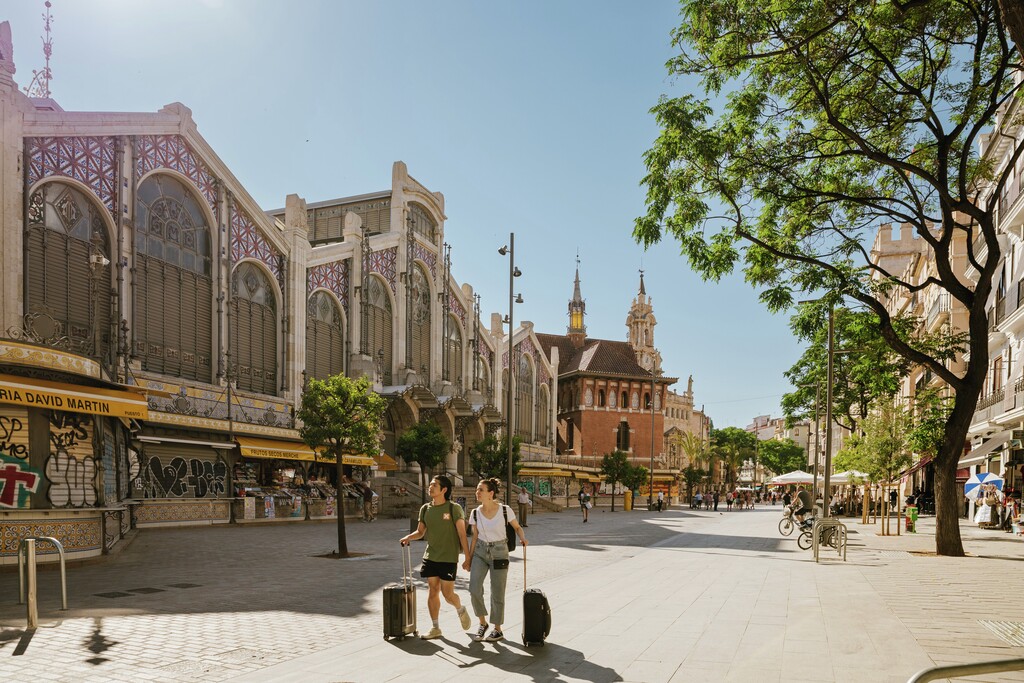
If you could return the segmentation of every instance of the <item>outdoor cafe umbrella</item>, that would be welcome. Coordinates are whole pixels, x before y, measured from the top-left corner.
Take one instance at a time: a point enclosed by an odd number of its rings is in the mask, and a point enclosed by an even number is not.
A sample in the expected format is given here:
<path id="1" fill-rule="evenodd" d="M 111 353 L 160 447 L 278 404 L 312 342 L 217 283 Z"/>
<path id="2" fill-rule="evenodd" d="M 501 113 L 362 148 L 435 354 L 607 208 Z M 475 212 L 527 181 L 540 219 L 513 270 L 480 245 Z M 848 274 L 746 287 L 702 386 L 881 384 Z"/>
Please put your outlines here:
<path id="1" fill-rule="evenodd" d="M 811 484 L 814 479 L 813 475 L 809 473 L 799 470 L 798 470 L 774 477 L 770 482 L 773 484 Z"/>
<path id="2" fill-rule="evenodd" d="M 972 475 L 966 482 L 964 486 L 964 495 L 971 498 L 977 498 L 983 489 L 983 485 L 993 484 L 1001 492 L 1004 482 L 1002 478 L 992 473 L 983 472 Z"/>

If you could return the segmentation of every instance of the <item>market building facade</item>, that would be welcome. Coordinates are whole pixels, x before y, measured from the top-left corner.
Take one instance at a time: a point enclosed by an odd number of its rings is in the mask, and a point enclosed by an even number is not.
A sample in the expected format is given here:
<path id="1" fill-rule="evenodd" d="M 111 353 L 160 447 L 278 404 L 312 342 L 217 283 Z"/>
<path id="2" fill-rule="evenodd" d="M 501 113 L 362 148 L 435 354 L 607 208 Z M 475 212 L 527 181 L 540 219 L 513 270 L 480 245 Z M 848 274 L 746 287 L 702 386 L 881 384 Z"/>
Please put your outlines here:
<path id="1" fill-rule="evenodd" d="M 444 235 L 444 197 L 413 179 L 402 162 L 393 164 L 391 186 L 380 192 L 307 205 L 299 195 L 288 195 L 284 209 L 264 212 L 198 131 L 188 108 L 176 102 L 155 113 L 65 112 L 53 99 L 25 96 L 15 84 L 9 24 L 0 24 L 0 205 L 4 217 L 0 314 L 0 563 L 14 562 L 21 537 L 56 536 L 74 560 L 109 551 L 136 527 L 316 519 L 359 509 L 359 479 L 404 467 L 394 461 L 396 436 L 416 421 L 435 421 L 454 445 L 444 468 L 460 479 L 470 475 L 467 450 L 486 433 L 500 429 L 508 335 L 480 324 L 480 301 L 469 284 L 457 285 Z M 375 390 L 388 399 L 382 455 L 346 454 L 344 481 L 335 480 L 336 465 L 301 442 L 295 417 L 306 381 L 339 373 L 373 378 Z M 520 390 L 531 411 L 516 428 L 532 446 L 552 443 L 553 426 L 536 407 L 555 393 L 556 373 L 528 332 L 515 335 L 514 363 L 527 362 L 531 385 Z"/>

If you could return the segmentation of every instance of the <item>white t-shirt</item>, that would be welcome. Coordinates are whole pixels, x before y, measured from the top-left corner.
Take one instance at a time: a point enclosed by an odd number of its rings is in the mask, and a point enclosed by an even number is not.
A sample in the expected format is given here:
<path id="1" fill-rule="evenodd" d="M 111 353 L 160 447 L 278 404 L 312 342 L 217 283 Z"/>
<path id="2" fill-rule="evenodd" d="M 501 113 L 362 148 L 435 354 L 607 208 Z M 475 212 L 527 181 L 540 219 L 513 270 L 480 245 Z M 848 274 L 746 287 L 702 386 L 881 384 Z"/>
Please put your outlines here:
<path id="1" fill-rule="evenodd" d="M 516 519 L 516 515 L 510 506 L 500 505 L 493 519 L 488 519 L 486 515 L 482 513 L 482 506 L 475 508 L 471 514 L 471 521 L 475 526 L 478 540 L 482 542 L 496 542 L 506 540 L 505 519 L 502 514 L 501 507 L 506 507 L 508 521 L 510 522 Z"/>
<path id="2" fill-rule="evenodd" d="M 529 495 L 526 490 L 521 490 L 519 494 L 517 499 L 518 503 L 525 504 L 529 504 L 530 500 Z"/>

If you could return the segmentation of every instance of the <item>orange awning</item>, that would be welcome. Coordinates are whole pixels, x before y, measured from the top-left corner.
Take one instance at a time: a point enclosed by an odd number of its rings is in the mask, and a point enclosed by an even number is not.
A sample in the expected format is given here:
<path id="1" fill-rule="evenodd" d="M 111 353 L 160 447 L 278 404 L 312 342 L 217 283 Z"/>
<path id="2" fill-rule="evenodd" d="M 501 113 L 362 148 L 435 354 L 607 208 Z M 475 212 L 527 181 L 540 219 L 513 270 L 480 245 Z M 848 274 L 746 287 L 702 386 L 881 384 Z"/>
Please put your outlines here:
<path id="1" fill-rule="evenodd" d="M 149 417 L 147 400 L 144 393 L 132 391 L 85 386 L 9 375 L 0 375 L 0 403 L 116 417 L 145 420 Z"/>

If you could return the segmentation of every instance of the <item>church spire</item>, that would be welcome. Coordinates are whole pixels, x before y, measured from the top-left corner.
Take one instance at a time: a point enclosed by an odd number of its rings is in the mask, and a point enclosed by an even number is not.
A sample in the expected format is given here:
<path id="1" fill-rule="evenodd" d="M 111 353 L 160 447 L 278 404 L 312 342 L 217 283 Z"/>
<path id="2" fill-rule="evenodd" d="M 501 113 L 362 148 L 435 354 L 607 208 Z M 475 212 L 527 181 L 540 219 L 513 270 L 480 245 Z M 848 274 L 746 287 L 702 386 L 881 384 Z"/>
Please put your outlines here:
<path id="1" fill-rule="evenodd" d="M 575 348 L 581 348 L 585 342 L 586 336 L 586 328 L 584 323 L 585 313 L 585 302 L 581 295 L 579 272 L 579 265 L 580 261 L 577 253 L 573 296 L 568 305 L 569 323 L 567 330 L 567 335 L 572 342 Z"/>
<path id="2" fill-rule="evenodd" d="M 644 273 L 643 269 L 640 269 L 640 280 L 639 293 L 641 296 L 646 294 L 644 282 Z"/>
<path id="3" fill-rule="evenodd" d="M 654 328 L 657 322 L 653 312 L 652 298 L 647 295 L 644 280 L 644 271 L 640 268 L 640 282 L 638 295 L 633 301 L 626 320 L 629 342 L 636 356 L 639 365 L 649 371 L 660 372 L 661 355 L 654 345 Z"/>

